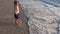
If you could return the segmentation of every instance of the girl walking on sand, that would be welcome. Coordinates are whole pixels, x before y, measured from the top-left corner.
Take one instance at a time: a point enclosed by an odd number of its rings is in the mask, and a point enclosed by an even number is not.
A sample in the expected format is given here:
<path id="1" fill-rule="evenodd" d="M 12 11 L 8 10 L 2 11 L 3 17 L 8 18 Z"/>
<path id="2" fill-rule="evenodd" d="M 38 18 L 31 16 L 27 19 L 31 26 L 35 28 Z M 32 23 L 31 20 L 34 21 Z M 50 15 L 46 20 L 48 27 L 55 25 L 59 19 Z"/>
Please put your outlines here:
<path id="1" fill-rule="evenodd" d="M 19 23 L 19 6 L 18 1 L 14 1 L 14 11 L 15 23 L 17 26 Z"/>

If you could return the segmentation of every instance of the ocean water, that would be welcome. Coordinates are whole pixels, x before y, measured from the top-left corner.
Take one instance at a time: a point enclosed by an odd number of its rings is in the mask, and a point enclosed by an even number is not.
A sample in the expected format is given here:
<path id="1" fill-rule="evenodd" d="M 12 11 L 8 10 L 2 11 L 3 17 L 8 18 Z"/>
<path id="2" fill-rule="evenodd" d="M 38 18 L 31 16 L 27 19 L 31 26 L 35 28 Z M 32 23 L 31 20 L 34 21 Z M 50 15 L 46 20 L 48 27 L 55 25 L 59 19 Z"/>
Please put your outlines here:
<path id="1" fill-rule="evenodd" d="M 31 27 L 32 25 L 31 24 L 32 24 L 32 21 L 35 22 L 34 18 L 33 18 L 33 16 L 37 18 L 41 18 L 42 19 L 44 18 L 47 22 L 45 22 L 43 21 L 43 24 L 42 23 L 40 24 L 40 22 L 38 20 L 36 20 L 39 23 L 35 25 L 38 25 L 37 27 L 39 28 L 39 26 L 41 27 L 42 30 L 43 30 L 42 32 L 46 32 L 41 34 L 47 34 L 48 33 L 48 34 L 54 34 L 55 33 L 55 34 L 60 34 L 60 0 L 18 0 L 21 5 L 22 9 L 23 9 L 26 16 L 30 19 L 31 18 L 31 20 L 28 20 L 28 22 L 30 22 L 28 25 L 32 28 L 32 27 Z M 53 24 L 48 24 L 48 23 L 51 23 L 54 19 L 53 18 L 56 18 L 56 20 L 53 26 Z M 42 27 L 45 28 L 46 27 L 47 28 L 46 31 L 44 31 L 44 29 L 42 29 Z M 41 31 L 39 32 L 39 31 L 37 31 L 39 34 Z M 30 30 L 31 34 L 33 33 Z M 43 25 L 44 24 L 46 23 L 46 25 Z M 49 28 L 49 27 L 52 27 L 52 28 Z M 50 29 L 52 29 L 52 31 Z M 46 20 L 49 20 L 49 21 Z M 35 34 L 36 34 L 36 31 Z M 31 21 L 31 22 L 30 22 Z M 34 23 L 35 24 L 35 23 Z M 38 25 L 39 24 L 39 25 Z M 42 25 L 43 25 L 43 26 Z M 44 27 L 43 27 L 44 26 Z M 34 29 L 34 28 L 33 28 Z M 57 29 L 56 28 L 57 28 Z M 49 30 L 49 31 L 48 30 Z M 47 31 L 47 32 L 46 31 Z"/>
<path id="2" fill-rule="evenodd" d="M 53 5 L 57 7 L 60 7 L 60 0 L 38 0 L 44 2 L 45 2 L 45 3 Z"/>
<path id="3" fill-rule="evenodd" d="M 39 1 L 37 2 L 41 1 L 48 4 L 54 5 L 56 7 L 60 7 L 60 0 L 31 0 L 33 1 L 37 1 L 35 2 Z M 17 0 L 20 1 L 24 1 L 22 0 Z M 29 0 L 24 0 L 27 1 L 31 1 Z"/>

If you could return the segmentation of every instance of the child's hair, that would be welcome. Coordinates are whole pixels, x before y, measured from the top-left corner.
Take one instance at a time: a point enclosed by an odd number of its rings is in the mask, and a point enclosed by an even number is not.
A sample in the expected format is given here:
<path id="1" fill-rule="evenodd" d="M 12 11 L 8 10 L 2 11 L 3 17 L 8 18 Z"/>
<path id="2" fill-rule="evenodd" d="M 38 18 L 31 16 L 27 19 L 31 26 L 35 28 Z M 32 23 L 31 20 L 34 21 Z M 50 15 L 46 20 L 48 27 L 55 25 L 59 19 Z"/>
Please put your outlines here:
<path id="1" fill-rule="evenodd" d="M 18 1 L 14 1 L 14 5 L 17 5 Z"/>

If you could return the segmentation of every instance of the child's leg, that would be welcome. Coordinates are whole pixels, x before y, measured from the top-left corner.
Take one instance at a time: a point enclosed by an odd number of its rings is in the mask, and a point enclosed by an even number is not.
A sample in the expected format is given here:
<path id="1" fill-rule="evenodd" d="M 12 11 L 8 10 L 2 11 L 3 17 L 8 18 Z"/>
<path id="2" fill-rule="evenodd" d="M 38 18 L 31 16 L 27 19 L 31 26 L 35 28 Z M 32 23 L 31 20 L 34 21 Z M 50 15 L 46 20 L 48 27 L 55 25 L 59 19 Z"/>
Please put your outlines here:
<path id="1" fill-rule="evenodd" d="M 19 23 L 18 19 L 15 19 L 15 24 L 18 25 Z"/>

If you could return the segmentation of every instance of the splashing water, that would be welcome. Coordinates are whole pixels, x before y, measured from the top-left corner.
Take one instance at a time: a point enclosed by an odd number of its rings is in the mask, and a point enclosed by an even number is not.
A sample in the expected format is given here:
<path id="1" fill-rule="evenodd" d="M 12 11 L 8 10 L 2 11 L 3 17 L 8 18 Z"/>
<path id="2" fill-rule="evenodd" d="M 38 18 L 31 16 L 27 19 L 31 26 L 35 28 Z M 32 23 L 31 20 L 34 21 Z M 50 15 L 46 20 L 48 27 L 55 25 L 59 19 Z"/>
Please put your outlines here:
<path id="1" fill-rule="evenodd" d="M 19 1 L 21 5 L 23 10 L 24 10 L 25 15 L 29 18 L 28 22 L 29 28 L 30 26 L 29 31 L 30 29 L 30 34 L 38 34 L 36 33 L 40 34 L 57 34 L 57 32 L 56 28 L 58 28 L 58 34 L 60 34 L 59 31 L 60 33 L 59 29 L 60 30 L 58 27 L 59 26 L 60 28 L 59 24 L 60 26 L 60 24 L 57 23 L 60 23 L 60 22 L 56 22 L 60 20 L 59 17 L 60 19 L 60 0 L 17 0 Z M 34 27 L 34 28 L 33 29 L 33 27 Z M 36 30 L 36 28 L 37 28 L 37 29 Z M 34 31 L 34 29 L 35 29 L 35 30 Z M 39 30 L 38 31 L 38 29 L 39 29 Z M 31 31 L 32 31 L 32 32 L 31 33 Z M 45 33 L 43 33 L 43 32 L 44 32 Z"/>

